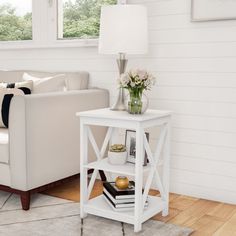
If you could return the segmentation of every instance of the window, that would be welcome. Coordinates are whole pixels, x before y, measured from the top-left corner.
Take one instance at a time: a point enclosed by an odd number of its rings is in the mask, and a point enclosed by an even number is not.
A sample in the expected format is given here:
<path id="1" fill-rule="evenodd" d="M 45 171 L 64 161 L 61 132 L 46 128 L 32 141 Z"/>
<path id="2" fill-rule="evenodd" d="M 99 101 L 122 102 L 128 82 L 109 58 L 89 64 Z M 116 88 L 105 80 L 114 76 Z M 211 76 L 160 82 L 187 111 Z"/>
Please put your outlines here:
<path id="1" fill-rule="evenodd" d="M 58 0 L 58 39 L 69 39 L 76 38 L 85 39 L 98 38 L 99 34 L 99 27 L 100 17 L 101 5 L 109 5 L 116 4 L 118 0 Z"/>
<path id="2" fill-rule="evenodd" d="M 126 0 L 0 0 L 0 50 L 20 48 L 40 48 L 63 47 L 71 47 L 96 46 L 99 34 L 100 12 L 102 5 L 121 4 L 126 4 Z"/>
<path id="3" fill-rule="evenodd" d="M 0 0 L 0 41 L 9 41 L 28 40 L 32 40 L 32 0 L 22 0 L 24 1 L 16 0 Z"/>

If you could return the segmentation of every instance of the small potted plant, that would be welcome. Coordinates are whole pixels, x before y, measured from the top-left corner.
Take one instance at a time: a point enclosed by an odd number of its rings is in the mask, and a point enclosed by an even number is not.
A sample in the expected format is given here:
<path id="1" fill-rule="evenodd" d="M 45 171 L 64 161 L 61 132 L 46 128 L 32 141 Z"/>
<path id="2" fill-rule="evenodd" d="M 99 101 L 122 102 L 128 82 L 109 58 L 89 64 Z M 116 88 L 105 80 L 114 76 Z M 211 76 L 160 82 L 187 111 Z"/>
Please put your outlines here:
<path id="1" fill-rule="evenodd" d="M 121 144 L 115 144 L 111 146 L 110 147 L 108 153 L 108 160 L 110 164 L 117 165 L 122 165 L 126 163 L 127 159 L 127 153 L 125 145 Z"/>

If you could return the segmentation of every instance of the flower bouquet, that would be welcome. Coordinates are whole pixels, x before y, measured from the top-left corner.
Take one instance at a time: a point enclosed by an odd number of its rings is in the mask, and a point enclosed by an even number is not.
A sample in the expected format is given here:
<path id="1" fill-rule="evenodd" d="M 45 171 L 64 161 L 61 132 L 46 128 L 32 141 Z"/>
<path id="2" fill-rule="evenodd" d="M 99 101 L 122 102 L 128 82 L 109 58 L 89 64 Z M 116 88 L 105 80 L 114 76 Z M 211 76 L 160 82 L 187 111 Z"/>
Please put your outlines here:
<path id="1" fill-rule="evenodd" d="M 146 71 L 147 70 L 141 70 L 137 69 L 135 70 L 131 70 L 126 73 L 122 74 L 120 78 L 119 79 L 119 83 L 120 87 L 129 90 L 130 100 L 128 103 L 128 112 L 132 114 L 141 114 L 142 110 L 146 110 L 147 109 L 142 109 L 143 107 L 142 99 L 143 91 L 146 90 L 150 90 L 153 85 L 154 85 L 156 80 L 154 76 Z"/>

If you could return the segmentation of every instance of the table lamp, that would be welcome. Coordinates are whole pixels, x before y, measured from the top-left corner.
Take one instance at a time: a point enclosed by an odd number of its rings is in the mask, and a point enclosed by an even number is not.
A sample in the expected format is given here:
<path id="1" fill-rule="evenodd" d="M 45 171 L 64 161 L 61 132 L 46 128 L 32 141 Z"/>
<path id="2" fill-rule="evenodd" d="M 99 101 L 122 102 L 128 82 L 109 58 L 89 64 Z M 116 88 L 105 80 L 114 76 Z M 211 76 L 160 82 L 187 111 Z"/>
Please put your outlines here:
<path id="1" fill-rule="evenodd" d="M 117 62 L 119 69 L 119 73 L 120 75 L 124 73 L 127 65 L 128 60 L 126 58 L 126 54 L 143 54 L 147 53 L 148 49 L 148 37 L 147 10 L 144 6 L 140 5 L 111 5 L 109 6 L 103 6 L 101 10 L 100 28 L 99 47 L 99 53 L 104 54 L 115 54 L 119 55 Z M 117 100 L 115 104 L 110 108 L 113 110 L 125 110 L 124 97 L 124 89 L 120 88 Z"/>

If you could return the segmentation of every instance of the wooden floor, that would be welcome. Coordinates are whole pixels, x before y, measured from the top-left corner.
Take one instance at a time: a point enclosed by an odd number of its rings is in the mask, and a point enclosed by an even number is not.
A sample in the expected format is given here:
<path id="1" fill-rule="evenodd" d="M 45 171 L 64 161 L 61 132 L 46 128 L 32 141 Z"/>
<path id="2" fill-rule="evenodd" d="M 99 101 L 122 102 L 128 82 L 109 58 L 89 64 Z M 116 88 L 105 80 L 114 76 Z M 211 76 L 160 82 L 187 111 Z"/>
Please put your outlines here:
<path id="1" fill-rule="evenodd" d="M 236 205 L 225 204 L 217 202 L 194 198 L 181 195 L 174 194 L 170 194 L 170 214 L 166 217 L 162 217 L 160 213 L 153 218 L 156 220 L 171 223 L 182 226 L 189 227 L 195 230 L 192 236 L 211 236 L 209 235 L 218 236 L 236 236 Z M 79 202 L 80 200 L 80 192 L 79 179 L 62 185 L 48 191 L 44 192 L 45 194 Z M 102 185 L 100 181 L 97 181 L 93 190 L 92 194 L 92 198 L 101 194 L 102 192 Z M 150 194 L 156 195 L 158 193 L 155 191 L 151 191 Z"/>

